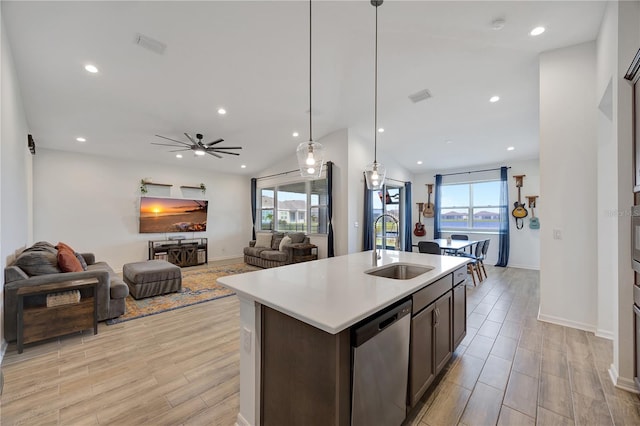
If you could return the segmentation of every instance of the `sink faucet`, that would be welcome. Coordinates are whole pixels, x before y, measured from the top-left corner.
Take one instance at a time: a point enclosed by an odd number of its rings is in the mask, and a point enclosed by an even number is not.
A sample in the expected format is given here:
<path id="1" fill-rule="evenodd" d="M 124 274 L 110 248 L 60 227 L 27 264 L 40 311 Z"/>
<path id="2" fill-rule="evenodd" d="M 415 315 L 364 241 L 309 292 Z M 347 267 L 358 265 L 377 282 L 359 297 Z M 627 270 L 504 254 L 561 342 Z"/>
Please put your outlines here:
<path id="1" fill-rule="evenodd" d="M 393 216 L 385 213 L 381 215 L 374 221 L 373 230 L 373 243 L 372 262 L 372 266 L 377 266 L 377 262 L 381 257 L 377 250 L 376 239 L 376 229 L 378 221 L 383 217 L 387 217 L 392 219 L 396 226 L 396 240 L 395 247 L 398 251 L 400 246 L 399 243 L 399 223 L 397 219 Z"/>

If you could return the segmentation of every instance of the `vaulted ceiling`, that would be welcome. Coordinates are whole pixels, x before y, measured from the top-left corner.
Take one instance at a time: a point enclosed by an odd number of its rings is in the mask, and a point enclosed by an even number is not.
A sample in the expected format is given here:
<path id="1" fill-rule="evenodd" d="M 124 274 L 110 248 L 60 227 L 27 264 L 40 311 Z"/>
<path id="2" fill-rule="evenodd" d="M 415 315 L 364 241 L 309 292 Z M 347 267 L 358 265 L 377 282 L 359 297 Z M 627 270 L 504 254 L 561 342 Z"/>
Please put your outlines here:
<path id="1" fill-rule="evenodd" d="M 308 139 L 308 1 L 297 1 L 23 2 L 2 1 L 2 16 L 16 65 L 28 123 L 39 147 L 210 169 L 222 172 L 252 174 L 294 152 L 298 143 Z M 538 157 L 538 53 L 596 39 L 605 2 L 551 1 L 451 1 L 447 2 L 386 0 L 379 10 L 379 126 L 386 130 L 378 138 L 380 162 L 389 157 L 415 172 Z M 314 140 L 346 126 L 373 145 L 374 32 L 375 10 L 368 1 L 313 1 L 313 124 Z M 224 145 L 243 146 L 240 157 L 194 157 L 190 151 L 178 160 L 168 147 L 151 145 L 157 134 L 186 141 L 183 132 L 204 134 L 205 141 L 224 138 Z M 160 55 L 133 42 L 138 33 L 166 44 L 166 50 Z M 414 104 L 407 96 L 427 88 L 433 98 Z M 542 25 L 547 31 L 538 37 L 529 36 L 530 29 Z M 492 29 L 493 20 L 504 19 L 503 30 Z M 91 75 L 83 67 L 90 62 L 100 70 Z M 493 95 L 500 96 L 500 102 L 488 102 Z M 227 115 L 216 113 L 223 106 Z M 87 142 L 75 141 L 81 135 Z"/>

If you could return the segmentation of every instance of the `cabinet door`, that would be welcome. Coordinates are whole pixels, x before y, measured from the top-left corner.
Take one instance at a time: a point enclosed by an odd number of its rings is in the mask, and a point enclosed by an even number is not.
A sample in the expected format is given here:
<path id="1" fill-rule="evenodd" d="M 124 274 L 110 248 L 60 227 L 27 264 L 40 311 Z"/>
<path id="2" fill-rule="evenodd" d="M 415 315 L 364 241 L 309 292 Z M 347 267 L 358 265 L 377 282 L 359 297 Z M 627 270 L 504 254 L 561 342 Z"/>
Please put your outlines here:
<path id="1" fill-rule="evenodd" d="M 452 323 L 452 291 L 450 291 L 435 302 L 434 321 L 434 352 L 435 374 L 439 373 L 451 357 L 453 348 L 451 327 Z"/>
<path id="2" fill-rule="evenodd" d="M 466 335 L 466 286 L 463 284 L 458 284 L 453 290 L 453 328 L 452 326 L 453 334 L 453 349 L 455 350 Z"/>
<path id="3" fill-rule="evenodd" d="M 435 377 L 435 371 L 433 359 L 433 319 L 435 304 L 432 304 L 426 308 L 412 318 L 411 329 L 410 361 L 409 370 L 409 403 L 411 407 L 415 406 Z"/>

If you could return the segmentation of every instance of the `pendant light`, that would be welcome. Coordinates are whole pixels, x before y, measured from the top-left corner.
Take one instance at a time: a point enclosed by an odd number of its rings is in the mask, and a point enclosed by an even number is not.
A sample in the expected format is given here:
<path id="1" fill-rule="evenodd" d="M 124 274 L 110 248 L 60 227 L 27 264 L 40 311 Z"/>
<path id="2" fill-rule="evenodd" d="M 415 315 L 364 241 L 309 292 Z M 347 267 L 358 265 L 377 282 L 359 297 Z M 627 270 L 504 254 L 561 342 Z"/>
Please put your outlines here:
<path id="1" fill-rule="evenodd" d="M 383 0 L 371 0 L 371 4 L 376 8 L 375 41 L 375 86 L 374 95 L 375 99 L 374 114 L 374 161 L 365 167 L 365 174 L 368 190 L 378 190 L 382 189 L 385 180 L 386 170 L 384 166 L 377 162 L 377 135 L 378 131 L 377 122 L 377 83 L 378 61 L 378 8 L 383 2 Z"/>
<path id="2" fill-rule="evenodd" d="M 309 0 L 309 141 L 300 143 L 297 148 L 297 156 L 300 172 L 302 177 L 313 178 L 319 178 L 322 172 L 322 168 L 324 160 L 324 147 L 319 143 L 313 141 L 312 136 L 312 15 L 311 0 Z"/>

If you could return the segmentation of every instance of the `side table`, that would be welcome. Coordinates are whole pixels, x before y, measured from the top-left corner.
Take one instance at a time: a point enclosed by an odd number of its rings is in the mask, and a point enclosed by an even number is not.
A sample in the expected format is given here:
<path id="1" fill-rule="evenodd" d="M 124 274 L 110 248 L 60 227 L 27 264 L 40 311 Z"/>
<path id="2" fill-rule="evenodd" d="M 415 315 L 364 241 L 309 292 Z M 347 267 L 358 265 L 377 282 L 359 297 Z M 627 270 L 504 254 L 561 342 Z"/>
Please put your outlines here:
<path id="1" fill-rule="evenodd" d="M 39 341 L 92 328 L 97 335 L 97 279 L 85 279 L 18 288 L 17 294 L 18 300 L 17 346 L 18 353 L 22 353 L 24 344 Z M 29 303 L 29 298 L 36 296 L 45 296 L 51 293 L 56 293 L 71 290 L 81 290 L 81 300 L 77 303 L 48 307 L 43 303 Z M 25 307 L 25 298 L 28 302 Z"/>
<path id="2" fill-rule="evenodd" d="M 309 261 L 313 260 L 317 260 L 317 246 L 313 244 L 298 243 L 300 244 L 294 244 L 292 249 L 293 251 L 293 263 L 297 263 Z"/>

